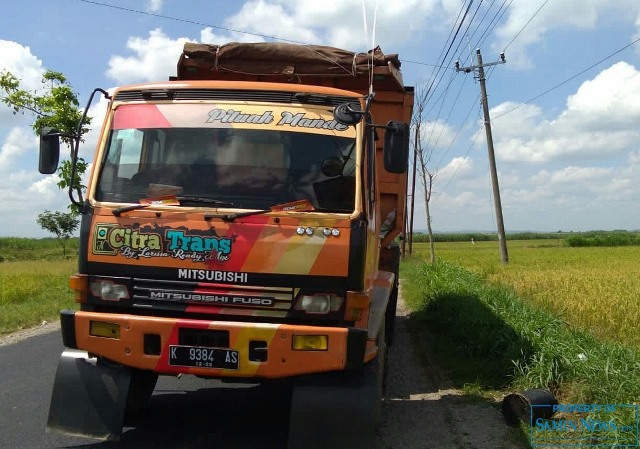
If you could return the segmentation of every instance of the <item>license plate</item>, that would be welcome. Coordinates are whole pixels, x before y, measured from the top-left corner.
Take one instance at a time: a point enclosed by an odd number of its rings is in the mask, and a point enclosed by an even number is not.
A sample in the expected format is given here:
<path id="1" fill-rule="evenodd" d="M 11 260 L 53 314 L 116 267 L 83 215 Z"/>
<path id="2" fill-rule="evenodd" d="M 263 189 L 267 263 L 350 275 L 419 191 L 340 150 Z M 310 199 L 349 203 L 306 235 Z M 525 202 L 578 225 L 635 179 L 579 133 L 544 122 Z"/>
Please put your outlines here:
<path id="1" fill-rule="evenodd" d="M 213 348 L 194 346 L 186 346 L 170 345 L 169 365 L 178 366 L 213 368 L 236 370 L 239 368 L 239 356 L 238 351 L 229 349 Z"/>

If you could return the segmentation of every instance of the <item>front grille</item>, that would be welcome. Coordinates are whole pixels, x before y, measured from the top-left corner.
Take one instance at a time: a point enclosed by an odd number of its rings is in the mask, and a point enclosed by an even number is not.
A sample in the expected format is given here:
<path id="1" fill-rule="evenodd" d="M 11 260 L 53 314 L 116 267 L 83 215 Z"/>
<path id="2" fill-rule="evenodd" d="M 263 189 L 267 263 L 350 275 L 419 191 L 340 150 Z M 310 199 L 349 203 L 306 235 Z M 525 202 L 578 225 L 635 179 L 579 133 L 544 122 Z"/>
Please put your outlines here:
<path id="1" fill-rule="evenodd" d="M 285 317 L 290 309 L 293 299 L 293 288 L 276 288 L 243 286 L 149 279 L 134 278 L 133 285 L 132 305 L 140 307 L 167 308 L 174 309 L 178 308 L 201 313 L 222 313 L 242 315 Z"/>

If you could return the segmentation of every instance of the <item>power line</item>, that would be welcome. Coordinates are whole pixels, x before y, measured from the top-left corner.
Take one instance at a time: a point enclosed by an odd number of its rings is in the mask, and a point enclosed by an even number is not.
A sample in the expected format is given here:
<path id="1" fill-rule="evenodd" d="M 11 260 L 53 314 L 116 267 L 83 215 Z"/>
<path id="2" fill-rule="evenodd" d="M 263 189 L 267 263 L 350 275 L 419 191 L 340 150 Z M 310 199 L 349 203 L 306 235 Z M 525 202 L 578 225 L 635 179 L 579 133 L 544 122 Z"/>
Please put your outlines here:
<path id="1" fill-rule="evenodd" d="M 442 64 L 443 66 L 450 51 L 460 30 L 469 11 L 473 3 L 473 0 L 471 0 L 465 11 L 463 16 L 452 39 L 446 52 L 442 58 Z M 431 82 L 425 93 L 423 98 L 425 105 L 428 103 L 429 95 L 432 89 L 436 78 L 438 78 L 441 69 L 438 69 L 435 75 L 431 80 Z M 442 55 L 444 50 L 444 46 L 440 54 Z M 449 35 L 450 37 L 453 30 L 453 28 Z M 459 18 L 460 16 L 461 10 L 458 16 Z M 439 79 L 438 84 L 439 86 L 440 81 Z M 462 8 L 464 9 L 464 3 Z"/>
<path id="2" fill-rule="evenodd" d="M 525 105 L 530 103 L 547 94 L 569 82 L 583 74 L 607 60 L 618 54 L 637 43 L 640 42 L 640 38 L 637 39 L 626 45 L 618 50 L 603 58 L 572 76 L 568 78 L 556 85 L 550 88 L 530 99 L 509 110 L 502 113 L 494 117 L 494 120 L 505 115 L 514 111 Z"/>
<path id="3" fill-rule="evenodd" d="M 498 10 L 494 15 L 489 24 L 485 29 L 478 40 L 477 45 L 476 43 L 475 48 L 480 48 L 484 42 L 495 28 L 506 12 L 509 8 L 513 0 L 511 0 L 507 6 L 505 7 L 507 0 L 504 0 L 498 9 Z"/>
<path id="4" fill-rule="evenodd" d="M 259 37 L 266 39 L 304 45 L 309 45 L 309 43 L 258 33 L 215 25 L 194 20 L 181 18 L 130 8 L 120 6 L 94 0 L 67 0 L 70 1 L 75 1 L 132 13 L 140 14 L 162 19 L 185 23 L 198 26 L 209 27 L 214 29 Z M 406 63 L 447 69 L 452 70 L 454 69 L 440 65 L 417 61 L 401 59 L 401 62 Z"/>
<path id="5" fill-rule="evenodd" d="M 537 15 L 543 7 L 547 4 L 549 0 L 545 0 L 543 3 L 533 15 L 525 24 L 516 34 L 503 50 L 504 52 L 529 24 Z"/>
<path id="6" fill-rule="evenodd" d="M 454 73 L 451 77 L 449 82 L 445 88 L 444 92 L 440 95 L 436 101 L 437 103 L 441 98 L 444 103 L 444 98 L 445 98 L 452 83 L 454 78 Z M 489 7 L 476 27 L 471 37 L 479 30 L 482 23 L 491 9 L 495 1 Z M 479 11 L 481 5 L 483 1 L 481 0 L 472 17 L 466 29 L 465 34 L 468 32 L 475 17 Z M 507 0 L 505 0 L 501 6 L 496 13 L 491 21 L 490 26 L 496 18 L 500 12 Z M 460 93 L 463 88 L 464 83 L 460 87 L 460 89 L 452 106 L 453 109 L 458 100 Z M 457 53 L 463 41 L 460 41 L 454 50 L 454 54 Z M 435 88 L 432 90 L 436 91 L 441 82 L 444 76 L 437 80 L 438 81 Z M 426 115 L 428 115 L 431 110 L 436 106 L 434 105 L 427 111 Z M 439 113 L 436 119 L 436 123 L 439 118 Z M 451 63 L 454 58 L 452 57 L 449 63 Z M 433 93 L 431 97 L 432 99 L 434 94 Z M 468 57 L 464 59 L 466 61 Z M 509 4 L 507 8 L 511 5 Z M 467 11 L 468 12 L 469 7 Z"/>
<path id="7" fill-rule="evenodd" d="M 436 165 L 438 168 L 443 161 L 446 155 L 449 151 L 459 135 L 466 124 L 475 106 L 479 104 L 480 95 L 478 95 L 474 100 L 465 117 L 459 127 L 454 137 Z M 465 76 L 463 83 L 463 85 L 467 78 Z"/>
<path id="8" fill-rule="evenodd" d="M 462 164 L 462 160 L 461 160 L 456 167 L 454 171 L 445 185 L 440 195 L 443 195 L 446 189 L 457 173 L 459 169 Z M 475 137 L 467 149 L 462 159 L 465 160 L 469 153 L 474 146 L 480 136 L 482 132 L 478 131 Z M 478 110 L 478 114 L 476 120 L 480 121 L 481 117 L 481 107 L 482 106 L 478 105 L 479 109 Z"/>
<path id="9" fill-rule="evenodd" d="M 497 25 L 511 5 L 512 0 L 507 4 L 508 0 L 504 0 L 481 35 L 478 42 L 482 42 L 484 36 L 491 32 Z M 480 98 L 479 94 L 471 105 L 464 119 L 458 128 L 454 137 L 445 150 L 436 166 L 440 166 L 446 156 L 450 150 L 468 121 L 471 113 Z M 496 2 L 494 1 L 485 12 L 472 34 L 471 39 L 480 29 L 482 24 Z M 446 87 L 444 91 L 435 102 L 446 96 L 447 92 L 454 78 L 452 77 Z M 452 110 L 458 100 L 464 86 L 463 82 L 453 103 Z M 447 183 L 447 186 L 452 181 L 456 174 L 460 165 L 459 163 L 454 172 Z M 466 158 L 470 150 L 477 139 L 478 135 L 476 137 L 465 154 L 464 158 Z M 487 78 L 491 75 L 494 67 L 490 66 Z M 466 30 L 470 30 L 471 25 L 470 23 Z M 467 56 L 463 59 L 466 61 L 470 56 Z M 429 142 L 433 135 L 433 131 L 429 138 Z M 455 51 L 458 52 L 459 44 Z M 477 9 L 473 17 L 478 13 Z M 433 109 L 433 105 L 427 113 Z M 447 118 L 451 115 L 451 110 L 450 112 Z"/>
<path id="10" fill-rule="evenodd" d="M 454 68 L 445 66 L 442 64 L 438 65 L 436 64 L 432 64 L 421 62 L 403 59 L 400 59 L 401 62 L 406 63 L 420 65 L 432 67 L 437 68 L 442 68 L 446 70 L 454 70 Z"/>
<path id="11" fill-rule="evenodd" d="M 639 38 L 619 49 L 565 80 L 530 99 L 507 111 L 493 117 L 492 120 L 493 121 L 509 113 L 514 111 L 527 104 L 532 102 L 541 97 L 549 93 L 565 84 L 592 69 L 607 60 L 636 44 L 640 42 L 640 38 Z M 442 195 L 455 176 L 462 162 L 456 167 L 456 168 L 445 185 L 440 194 Z M 467 157 L 471 149 L 475 144 L 481 133 L 478 132 L 465 153 L 463 158 Z M 471 109 L 464 120 L 463 124 L 466 122 L 472 109 Z M 444 155 L 438 164 L 439 165 L 444 158 Z M 462 128 L 462 124 L 459 129 L 458 134 Z M 473 104 L 475 104 L 478 99 L 477 97 Z M 480 113 L 478 113 L 478 120 L 480 117 Z M 489 77 L 491 72 L 486 76 Z"/>
<path id="12" fill-rule="evenodd" d="M 220 30 L 255 36 L 268 39 L 298 44 L 309 45 L 303 42 L 257 33 L 214 25 L 189 19 L 179 18 L 162 14 L 154 13 L 133 8 L 124 7 L 94 0 L 70 0 L 114 9 L 158 18 L 200 26 L 208 27 Z"/>
<path id="13" fill-rule="evenodd" d="M 496 1 L 497 0 L 493 0 L 491 4 L 485 11 L 482 17 L 478 23 L 478 24 L 473 32 L 468 38 L 468 42 L 471 42 L 471 40 L 479 30 L 481 25 L 485 20 L 487 16 L 491 10 Z M 466 64 L 467 58 L 468 58 L 472 55 L 469 55 L 464 58 L 463 64 Z M 457 60 L 463 59 L 462 58 L 462 56 L 461 52 L 457 58 Z M 471 52 L 471 49 L 468 50 Z M 469 27 L 467 30 L 468 31 Z"/>
<path id="14" fill-rule="evenodd" d="M 469 109 L 463 121 L 459 127 L 454 137 L 442 155 L 436 167 L 440 166 L 445 157 L 450 150 L 453 144 L 466 124 L 472 111 L 474 106 L 479 99 L 479 95 Z M 471 36 L 471 38 L 476 34 L 495 3 L 495 0 L 494 1 L 485 12 Z M 447 117 L 447 122 L 453 110 L 453 109 L 457 103 L 467 78 L 465 77 L 460 87 Z M 485 29 L 485 33 L 498 16 L 503 8 L 507 0 L 504 1 L 498 10 L 494 15 L 489 26 Z M 454 76 L 452 76 L 443 93 L 438 98 L 436 102 L 445 97 L 453 81 Z M 432 132 L 427 142 L 428 145 L 434 132 Z M 441 113 L 438 113 L 438 116 L 434 122 L 436 124 Z M 441 132 L 434 145 L 438 142 L 442 132 Z M 474 17 L 476 16 L 479 8 L 474 12 Z M 471 26 L 471 22 L 467 28 L 467 29 L 468 31 Z M 457 52 L 460 45 L 459 44 L 455 51 Z M 511 5 L 509 4 L 505 9 L 505 11 Z M 433 108 L 428 110 L 426 116 Z M 469 56 L 465 57 L 466 62 Z M 491 66 L 490 70 L 494 68 Z"/>

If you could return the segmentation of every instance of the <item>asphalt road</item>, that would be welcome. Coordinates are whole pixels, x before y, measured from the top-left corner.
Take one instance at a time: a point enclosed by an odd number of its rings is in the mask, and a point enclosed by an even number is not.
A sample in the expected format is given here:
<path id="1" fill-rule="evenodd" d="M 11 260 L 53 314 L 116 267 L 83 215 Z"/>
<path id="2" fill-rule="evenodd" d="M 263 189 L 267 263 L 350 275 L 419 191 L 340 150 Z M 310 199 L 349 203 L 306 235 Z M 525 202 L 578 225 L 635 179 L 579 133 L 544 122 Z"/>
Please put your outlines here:
<path id="1" fill-rule="evenodd" d="M 125 429 L 121 443 L 105 442 L 47 433 L 45 429 L 52 387 L 59 356 L 63 348 L 58 330 L 8 344 L 0 342 L 0 449 L 48 449 L 52 448 L 187 449 L 209 448 L 242 449 L 246 448 L 281 449 L 286 447 L 288 427 L 290 396 L 284 388 L 228 384 L 186 376 L 181 378 L 161 377 L 146 413 L 136 427 Z M 406 325 L 408 313 L 400 297 L 396 322 L 396 339 L 389 356 L 388 386 L 377 443 L 373 449 L 522 449 L 525 445 L 513 437 L 513 431 L 504 422 L 496 405 L 465 400 L 463 391 L 451 387 L 425 353 L 418 354 Z"/>
<path id="2" fill-rule="evenodd" d="M 12 344 L 0 347 L 0 448 L 31 449 L 68 448 L 137 448 L 209 448 L 213 447 L 236 448 L 258 447 L 268 449 L 286 447 L 289 412 L 289 399 L 284 388 L 229 384 L 187 376 L 180 378 L 160 377 L 146 414 L 135 428 L 126 429 L 120 443 L 98 441 L 49 433 L 45 429 L 52 387 L 59 356 L 64 348 L 58 331 L 37 336 Z"/>

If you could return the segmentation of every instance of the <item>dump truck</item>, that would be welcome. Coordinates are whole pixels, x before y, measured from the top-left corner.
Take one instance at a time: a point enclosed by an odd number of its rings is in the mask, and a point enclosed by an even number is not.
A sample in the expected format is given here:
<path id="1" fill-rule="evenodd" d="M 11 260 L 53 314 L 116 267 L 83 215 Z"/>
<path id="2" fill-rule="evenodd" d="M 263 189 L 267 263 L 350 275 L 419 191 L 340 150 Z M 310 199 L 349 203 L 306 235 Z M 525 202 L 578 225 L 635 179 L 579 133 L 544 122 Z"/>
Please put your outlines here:
<path id="1" fill-rule="evenodd" d="M 110 93 L 98 88 L 90 95 L 85 114 L 97 94 L 109 100 L 85 193 L 69 188 L 70 199 L 82 210 L 78 270 L 68 282 L 79 307 L 59 313 L 64 349 L 55 376 L 47 425 L 49 431 L 117 441 L 128 418 L 143 412 L 160 376 L 196 375 L 203 378 L 251 382 L 284 381 L 291 389 L 288 447 L 370 447 L 380 415 L 388 349 L 392 343 L 398 288 L 399 240 L 404 232 L 410 119 L 414 89 L 404 86 L 398 56 L 385 54 L 378 48 L 359 54 L 331 47 L 273 43 L 233 43 L 221 45 L 186 43 L 177 65 L 177 74 L 166 81 L 119 87 Z M 40 130 L 40 173 L 54 173 L 58 164 L 61 139 L 71 143 L 72 179 L 76 174 L 83 119 L 74 135 L 47 128 Z"/>

